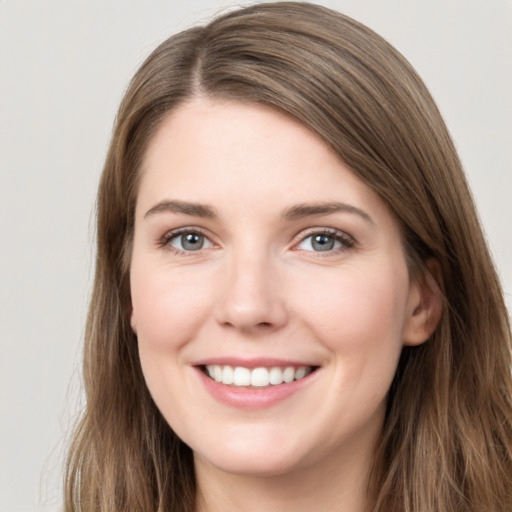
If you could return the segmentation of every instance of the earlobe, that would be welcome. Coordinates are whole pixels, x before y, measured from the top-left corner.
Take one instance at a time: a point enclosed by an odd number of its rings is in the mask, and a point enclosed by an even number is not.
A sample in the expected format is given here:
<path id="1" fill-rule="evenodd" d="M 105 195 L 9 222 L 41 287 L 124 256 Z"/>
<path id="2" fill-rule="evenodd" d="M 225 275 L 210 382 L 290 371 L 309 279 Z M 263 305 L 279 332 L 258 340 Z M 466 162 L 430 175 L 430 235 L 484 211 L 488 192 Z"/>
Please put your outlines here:
<path id="1" fill-rule="evenodd" d="M 135 319 L 135 315 L 133 309 L 133 307 L 130 316 L 130 324 L 133 331 L 136 336 L 137 334 L 136 323 Z"/>
<path id="2" fill-rule="evenodd" d="M 403 340 L 403 344 L 409 346 L 414 346 L 422 344 L 431 336 L 438 326 L 442 316 L 444 299 L 444 295 L 442 289 L 442 275 L 440 266 L 437 260 L 429 260 L 423 273 L 413 280 L 411 285 L 407 315 L 407 319 L 404 330 Z"/>

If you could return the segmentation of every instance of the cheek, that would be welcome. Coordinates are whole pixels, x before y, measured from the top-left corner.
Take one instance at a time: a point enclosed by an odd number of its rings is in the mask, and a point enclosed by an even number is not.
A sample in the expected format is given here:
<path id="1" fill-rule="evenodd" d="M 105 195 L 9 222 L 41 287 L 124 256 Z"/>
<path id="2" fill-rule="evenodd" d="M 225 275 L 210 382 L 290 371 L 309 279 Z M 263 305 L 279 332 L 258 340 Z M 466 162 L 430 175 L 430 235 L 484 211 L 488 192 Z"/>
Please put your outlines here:
<path id="1" fill-rule="evenodd" d="M 150 272 L 137 271 L 144 264 L 133 267 L 131 277 L 132 302 L 133 308 L 132 318 L 142 350 L 143 346 L 156 350 L 167 350 L 171 348 L 178 348 L 192 338 L 200 326 L 208 308 L 211 293 L 210 288 L 201 277 L 164 269 Z"/>
<path id="2" fill-rule="evenodd" d="M 396 273 L 392 267 L 386 272 L 374 272 L 368 267 L 359 273 L 356 268 L 339 274 L 338 278 L 330 281 L 328 298 L 320 280 L 313 286 L 309 283 L 309 294 L 303 294 L 307 299 L 302 316 L 307 319 L 309 329 L 315 333 L 315 337 L 330 351 L 332 358 L 330 387 L 336 400 L 330 404 L 330 409 L 341 415 L 343 411 L 351 411 L 349 420 L 356 430 L 372 417 L 381 415 L 389 388 L 395 374 L 402 347 L 402 337 L 405 315 L 408 277 L 398 269 Z"/>
<path id="3" fill-rule="evenodd" d="M 136 260 L 132 264 L 131 283 L 133 311 L 133 322 L 136 328 L 140 361 L 147 386 L 157 406 L 170 424 L 179 429 L 186 416 L 184 412 L 187 406 L 182 397 L 187 395 L 187 382 L 182 371 L 184 352 L 183 348 L 195 338 L 204 324 L 208 311 L 210 291 L 208 285 L 199 286 L 201 279 L 191 279 L 190 273 L 182 273 L 156 266 L 150 267 L 150 262 L 140 262 Z M 151 272 L 146 270 L 152 268 Z"/>
<path id="4" fill-rule="evenodd" d="M 302 284 L 303 290 L 297 290 L 297 296 L 303 297 L 301 308 L 301 315 L 318 334 L 329 348 L 336 352 L 357 352 L 364 356 L 366 350 L 372 350 L 371 355 L 391 349 L 394 355 L 401 348 L 406 306 L 408 276 L 402 269 L 391 266 L 385 270 L 376 271 L 367 265 L 364 269 L 351 268 L 332 274 L 325 278 L 320 277 Z"/>

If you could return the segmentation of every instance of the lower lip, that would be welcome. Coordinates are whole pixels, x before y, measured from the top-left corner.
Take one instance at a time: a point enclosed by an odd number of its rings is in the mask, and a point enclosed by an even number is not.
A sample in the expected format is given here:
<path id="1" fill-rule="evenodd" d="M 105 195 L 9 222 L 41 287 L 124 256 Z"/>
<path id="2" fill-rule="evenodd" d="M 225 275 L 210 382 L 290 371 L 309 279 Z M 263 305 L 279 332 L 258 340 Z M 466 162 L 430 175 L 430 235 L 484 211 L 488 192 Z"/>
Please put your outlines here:
<path id="1" fill-rule="evenodd" d="M 318 370 L 299 380 L 288 383 L 260 388 L 237 387 L 223 384 L 216 381 L 206 376 L 200 368 L 196 368 L 198 374 L 202 383 L 208 392 L 218 401 L 229 406 L 241 409 L 261 409 L 270 407 L 283 401 L 295 394 L 311 383 Z"/>

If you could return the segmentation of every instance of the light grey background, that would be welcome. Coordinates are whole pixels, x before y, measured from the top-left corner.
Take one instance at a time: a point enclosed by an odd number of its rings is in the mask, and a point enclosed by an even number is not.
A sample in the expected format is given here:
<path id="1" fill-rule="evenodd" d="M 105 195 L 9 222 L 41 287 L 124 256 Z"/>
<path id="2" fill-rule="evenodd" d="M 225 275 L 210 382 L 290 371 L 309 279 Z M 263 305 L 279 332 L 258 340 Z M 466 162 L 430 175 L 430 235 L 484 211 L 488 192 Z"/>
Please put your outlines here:
<path id="1" fill-rule="evenodd" d="M 117 105 L 131 76 L 146 55 L 169 34 L 210 18 L 212 14 L 235 3 L 217 0 L 0 0 L 0 278 L 0 512 L 50 511 L 59 510 L 62 459 L 67 433 L 80 402 L 79 353 L 93 268 L 93 210 L 95 192 Z M 512 139 L 512 0 L 334 0 L 317 2 L 349 14 L 373 28 L 401 50 L 422 75 L 439 104 L 463 159 L 505 288 L 509 309 L 512 302 Z"/>

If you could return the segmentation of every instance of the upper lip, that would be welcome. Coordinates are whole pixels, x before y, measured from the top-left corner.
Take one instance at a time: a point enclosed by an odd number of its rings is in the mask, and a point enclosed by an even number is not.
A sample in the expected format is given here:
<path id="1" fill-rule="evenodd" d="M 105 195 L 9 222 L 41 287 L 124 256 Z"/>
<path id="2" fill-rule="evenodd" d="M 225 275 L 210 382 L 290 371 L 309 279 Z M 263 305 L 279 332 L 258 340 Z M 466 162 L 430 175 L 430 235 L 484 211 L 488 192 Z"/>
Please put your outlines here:
<path id="1" fill-rule="evenodd" d="M 319 365 L 304 360 L 300 361 L 296 360 L 267 357 L 243 358 L 232 356 L 219 356 L 217 357 L 206 358 L 194 362 L 194 366 L 226 365 L 236 367 L 243 367 L 251 369 L 261 367 L 271 368 L 274 367 L 301 367 L 305 366 L 310 367 L 318 366 Z"/>

